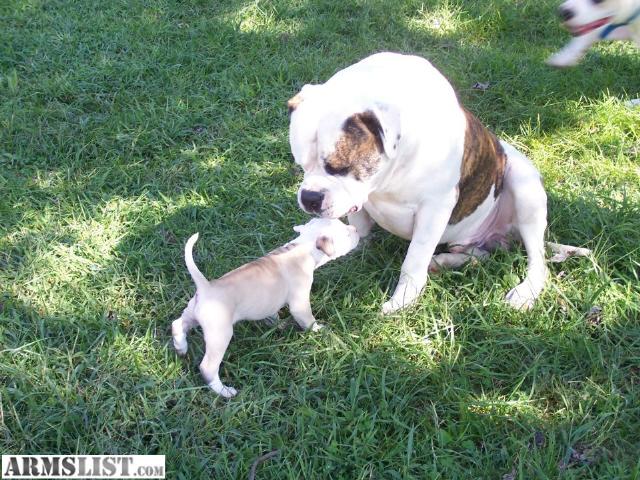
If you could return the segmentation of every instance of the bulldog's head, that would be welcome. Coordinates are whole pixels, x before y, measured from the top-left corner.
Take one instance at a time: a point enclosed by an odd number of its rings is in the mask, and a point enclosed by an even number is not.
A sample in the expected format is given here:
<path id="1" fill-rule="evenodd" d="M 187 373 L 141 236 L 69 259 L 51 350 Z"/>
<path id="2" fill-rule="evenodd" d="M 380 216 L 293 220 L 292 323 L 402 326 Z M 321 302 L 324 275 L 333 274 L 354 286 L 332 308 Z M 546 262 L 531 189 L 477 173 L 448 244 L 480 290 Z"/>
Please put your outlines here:
<path id="1" fill-rule="evenodd" d="M 602 27 L 614 21 L 621 12 L 623 6 L 624 0 L 567 0 L 559 6 L 558 13 L 563 22 L 564 26 L 568 29 L 573 36 L 580 36 Z"/>
<path id="2" fill-rule="evenodd" d="M 352 99 L 345 99 L 328 90 L 324 85 L 306 85 L 296 96 L 289 100 L 288 105 L 291 116 L 290 129 L 290 143 L 294 159 L 304 169 L 304 179 L 298 191 L 298 201 L 301 208 L 309 213 L 329 218 L 337 218 L 361 210 L 374 186 L 376 176 L 396 155 L 400 138 L 399 120 L 389 109 L 379 105 L 363 106 Z"/>

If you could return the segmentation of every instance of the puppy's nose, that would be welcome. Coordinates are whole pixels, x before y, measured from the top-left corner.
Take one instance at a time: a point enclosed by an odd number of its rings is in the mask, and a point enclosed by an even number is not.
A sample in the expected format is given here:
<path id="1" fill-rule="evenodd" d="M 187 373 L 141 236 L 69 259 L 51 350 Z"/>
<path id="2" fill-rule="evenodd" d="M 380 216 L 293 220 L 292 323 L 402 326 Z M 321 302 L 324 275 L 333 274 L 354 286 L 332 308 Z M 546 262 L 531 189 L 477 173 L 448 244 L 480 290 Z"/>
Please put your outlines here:
<path id="1" fill-rule="evenodd" d="M 319 213 L 321 210 L 324 197 L 324 193 L 320 192 L 313 191 L 307 190 L 302 190 L 300 196 L 301 202 L 304 208 L 310 213 Z"/>
<path id="2" fill-rule="evenodd" d="M 561 19 L 566 22 L 567 21 L 571 20 L 575 15 L 574 11 L 568 8 L 564 7 L 561 6 L 558 10 L 558 14 Z"/>

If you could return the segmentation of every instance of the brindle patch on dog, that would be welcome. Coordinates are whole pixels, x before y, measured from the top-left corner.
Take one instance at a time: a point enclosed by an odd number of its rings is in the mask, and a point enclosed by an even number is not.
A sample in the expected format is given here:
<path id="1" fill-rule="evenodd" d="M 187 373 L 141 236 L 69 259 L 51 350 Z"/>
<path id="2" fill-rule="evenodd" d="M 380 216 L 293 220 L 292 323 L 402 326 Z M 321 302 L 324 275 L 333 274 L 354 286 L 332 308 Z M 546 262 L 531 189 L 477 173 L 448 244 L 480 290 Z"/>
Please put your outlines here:
<path id="1" fill-rule="evenodd" d="M 358 181 L 375 173 L 379 163 L 381 154 L 384 150 L 383 143 L 383 132 L 381 124 L 375 114 L 371 110 L 349 116 L 342 126 L 343 134 L 336 144 L 335 150 L 331 156 L 325 160 L 325 170 L 331 175 L 346 175 L 351 173 Z"/>
<path id="2" fill-rule="evenodd" d="M 496 136 L 481 124 L 479 120 L 471 113 L 463 108 L 467 121 L 463 158 L 461 168 L 461 177 L 458 184 L 459 194 L 458 199 L 448 224 L 455 224 L 473 213 L 489 194 L 494 185 L 494 199 L 498 196 L 502 190 L 506 159 L 506 155 L 502 146 Z"/>

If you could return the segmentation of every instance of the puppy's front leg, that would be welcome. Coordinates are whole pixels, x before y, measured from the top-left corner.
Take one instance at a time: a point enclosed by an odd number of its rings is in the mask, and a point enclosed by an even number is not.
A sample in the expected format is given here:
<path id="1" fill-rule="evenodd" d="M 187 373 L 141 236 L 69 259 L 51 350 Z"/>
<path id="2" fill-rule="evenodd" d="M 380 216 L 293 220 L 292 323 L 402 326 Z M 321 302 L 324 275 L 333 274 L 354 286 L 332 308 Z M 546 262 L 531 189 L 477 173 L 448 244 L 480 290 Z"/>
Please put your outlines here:
<path id="1" fill-rule="evenodd" d="M 573 38 L 564 48 L 547 59 L 547 64 L 556 67 L 564 67 L 575 66 L 582 58 L 589 47 L 599 40 L 599 33 L 601 29 L 598 29 L 580 36 Z"/>
<path id="2" fill-rule="evenodd" d="M 363 208 L 357 212 L 348 215 L 348 224 L 355 226 L 360 237 L 361 238 L 368 236 L 372 228 L 375 223 L 366 210 Z"/>
<path id="3" fill-rule="evenodd" d="M 441 238 L 447 225 L 456 202 L 457 195 L 455 191 L 446 198 L 424 203 L 429 207 L 423 207 L 419 209 L 415 216 L 414 226 L 412 239 L 402 266 L 400 278 L 392 298 L 383 305 L 382 314 L 388 314 L 410 305 L 415 301 L 427 281 L 429 265 L 435 249 Z M 438 208 L 433 206 L 439 204 Z"/>
<path id="4" fill-rule="evenodd" d="M 311 282 L 295 287 L 295 291 L 291 292 L 288 304 L 290 311 L 296 322 L 302 328 L 306 330 L 318 331 L 324 327 L 323 325 L 317 322 L 312 312 L 310 301 Z"/>

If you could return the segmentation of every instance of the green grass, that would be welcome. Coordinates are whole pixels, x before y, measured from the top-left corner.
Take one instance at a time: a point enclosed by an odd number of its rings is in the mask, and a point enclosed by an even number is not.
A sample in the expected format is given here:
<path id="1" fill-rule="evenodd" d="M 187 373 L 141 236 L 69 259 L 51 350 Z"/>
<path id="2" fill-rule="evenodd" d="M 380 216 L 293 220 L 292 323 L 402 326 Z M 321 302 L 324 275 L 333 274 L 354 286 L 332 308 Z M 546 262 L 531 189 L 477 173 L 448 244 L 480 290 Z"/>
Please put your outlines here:
<path id="1" fill-rule="evenodd" d="M 1 453 L 167 454 L 168 478 L 246 478 L 254 458 L 277 447 L 282 453 L 258 467 L 258 478 L 431 478 L 450 479 L 551 478 L 640 478 L 640 165 L 640 109 L 625 108 L 624 101 L 639 96 L 640 53 L 629 44 L 613 43 L 596 47 L 579 67 L 564 71 L 548 69 L 542 61 L 569 40 L 554 18 L 554 0 L 426 1 L 283 0 L 261 1 L 152 1 L 7 0 L 0 4 L 0 449 Z M 292 225 L 305 220 L 294 199 L 300 175 L 291 165 L 285 101 L 307 82 L 318 82 L 370 53 L 384 49 L 422 54 L 451 79 L 463 102 L 496 132 L 522 148 L 542 171 L 549 194 L 549 239 L 594 248 L 594 257 L 552 266 L 552 280 L 533 312 L 521 313 L 506 308 L 501 299 L 525 272 L 523 251 L 499 252 L 484 264 L 433 277 L 417 306 L 398 316 L 382 317 L 377 313 L 397 278 L 407 243 L 380 230 L 357 252 L 320 270 L 311 299 L 317 318 L 331 327 L 317 336 L 252 322 L 238 325 L 221 372 L 224 381 L 240 390 L 239 397 L 225 402 L 204 387 L 197 368 L 203 349 L 201 334 L 194 332 L 186 361 L 175 356 L 168 328 L 194 290 L 182 259 L 182 242 L 199 230 L 197 260 L 208 276 L 217 276 L 293 238 Z M 471 89 L 474 82 L 492 82 L 486 93 Z M 586 315 L 596 305 L 603 309 L 599 320 Z"/>

